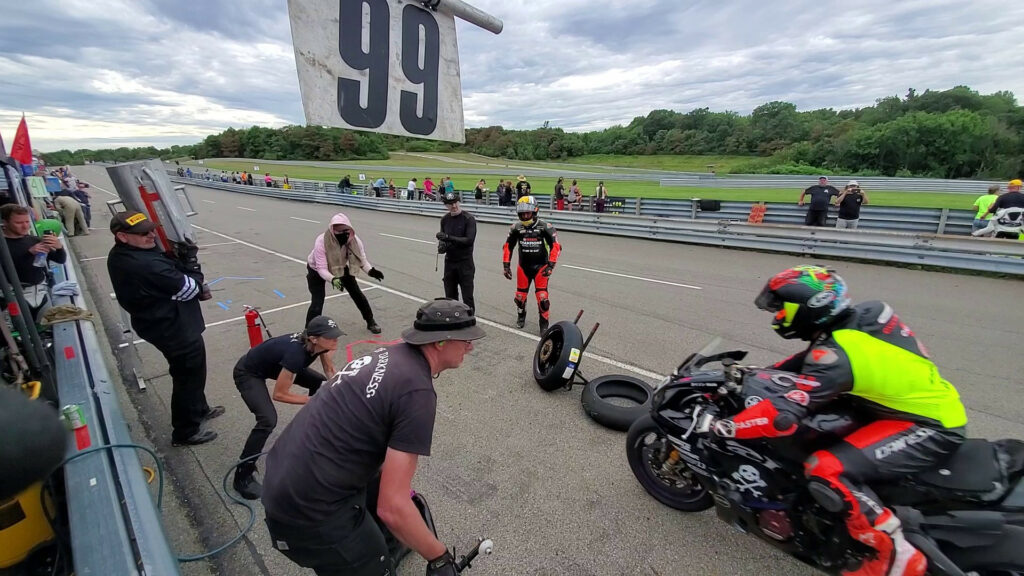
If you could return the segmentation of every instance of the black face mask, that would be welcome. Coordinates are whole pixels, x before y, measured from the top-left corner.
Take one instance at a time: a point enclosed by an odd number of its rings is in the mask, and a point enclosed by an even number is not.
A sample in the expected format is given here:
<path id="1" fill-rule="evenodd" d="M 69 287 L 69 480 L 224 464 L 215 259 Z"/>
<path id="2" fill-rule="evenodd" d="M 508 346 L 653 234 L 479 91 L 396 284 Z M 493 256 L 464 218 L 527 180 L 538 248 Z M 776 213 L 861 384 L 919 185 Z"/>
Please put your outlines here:
<path id="1" fill-rule="evenodd" d="M 335 237 L 341 245 L 345 245 L 349 241 L 350 234 L 347 230 L 346 232 L 335 234 Z"/>

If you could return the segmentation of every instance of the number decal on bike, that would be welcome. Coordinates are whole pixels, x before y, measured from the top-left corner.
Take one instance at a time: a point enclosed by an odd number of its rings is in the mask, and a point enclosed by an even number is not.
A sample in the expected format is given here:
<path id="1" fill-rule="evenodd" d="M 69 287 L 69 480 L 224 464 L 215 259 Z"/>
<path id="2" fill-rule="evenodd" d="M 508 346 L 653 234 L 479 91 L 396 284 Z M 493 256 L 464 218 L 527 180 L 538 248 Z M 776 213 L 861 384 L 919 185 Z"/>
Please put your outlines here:
<path id="1" fill-rule="evenodd" d="M 361 81 L 348 78 L 338 78 L 337 104 L 339 113 L 344 121 L 354 126 L 365 128 L 379 128 L 387 117 L 387 104 L 390 50 L 389 43 L 390 9 L 387 0 L 340 0 L 339 53 L 344 62 L 353 69 L 367 71 L 366 107 L 360 103 Z M 369 15 L 368 50 L 363 51 L 363 32 L 364 6 Z"/>
<path id="2" fill-rule="evenodd" d="M 400 120 L 404 128 L 413 134 L 430 135 L 435 129 L 437 124 L 440 50 L 440 30 L 434 17 L 421 8 L 410 4 L 403 9 L 402 52 L 401 62 L 404 75 L 413 84 L 422 85 L 422 96 L 407 90 L 401 91 L 400 112 Z M 423 42 L 422 65 L 420 65 L 420 40 L 422 36 Z M 422 113 L 417 113 L 417 104 L 422 98 Z"/>

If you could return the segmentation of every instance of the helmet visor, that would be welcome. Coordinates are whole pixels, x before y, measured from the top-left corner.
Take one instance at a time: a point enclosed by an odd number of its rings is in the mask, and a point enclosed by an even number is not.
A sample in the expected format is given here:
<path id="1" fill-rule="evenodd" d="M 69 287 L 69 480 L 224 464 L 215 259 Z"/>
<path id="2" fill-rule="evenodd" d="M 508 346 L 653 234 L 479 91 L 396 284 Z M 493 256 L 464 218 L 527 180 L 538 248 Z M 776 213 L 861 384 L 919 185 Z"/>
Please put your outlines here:
<path id="1" fill-rule="evenodd" d="M 783 302 L 774 291 L 764 290 L 756 297 L 754 304 L 759 309 L 774 313 L 780 311 L 783 307 Z"/>

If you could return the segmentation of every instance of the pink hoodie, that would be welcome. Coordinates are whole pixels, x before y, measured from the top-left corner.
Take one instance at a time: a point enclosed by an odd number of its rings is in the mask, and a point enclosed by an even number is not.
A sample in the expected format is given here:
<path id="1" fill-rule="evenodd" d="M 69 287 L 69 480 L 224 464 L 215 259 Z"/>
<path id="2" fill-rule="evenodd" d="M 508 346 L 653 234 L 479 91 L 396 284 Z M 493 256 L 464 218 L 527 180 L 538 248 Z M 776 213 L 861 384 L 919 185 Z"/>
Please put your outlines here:
<path id="1" fill-rule="evenodd" d="M 328 267 L 326 252 L 324 242 L 324 234 L 333 234 L 333 226 L 339 224 L 351 231 L 347 244 L 342 248 L 346 250 L 345 261 L 351 261 L 353 255 L 348 251 L 354 251 L 354 255 L 361 263 L 361 268 L 368 273 L 373 267 L 366 257 L 364 247 L 351 225 L 346 215 L 342 213 L 337 213 L 332 218 L 327 232 L 317 236 L 313 249 L 307 258 L 307 265 L 316 271 L 327 283 L 333 280 L 333 276 Z M 359 272 L 350 270 L 355 275 Z"/>

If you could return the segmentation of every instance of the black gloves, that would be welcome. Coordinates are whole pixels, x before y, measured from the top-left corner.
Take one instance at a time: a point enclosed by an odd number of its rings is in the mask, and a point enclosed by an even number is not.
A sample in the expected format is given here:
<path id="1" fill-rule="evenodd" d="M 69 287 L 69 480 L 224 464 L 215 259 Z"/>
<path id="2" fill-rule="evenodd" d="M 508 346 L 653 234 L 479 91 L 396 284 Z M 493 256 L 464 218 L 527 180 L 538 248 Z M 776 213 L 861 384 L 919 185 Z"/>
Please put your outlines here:
<path id="1" fill-rule="evenodd" d="M 425 572 L 426 576 L 455 576 L 459 573 L 455 570 L 454 559 L 450 552 L 446 550 L 443 555 L 428 562 Z"/>
<path id="2" fill-rule="evenodd" d="M 382 282 L 384 278 L 384 273 L 375 268 L 371 268 L 371 270 L 367 273 L 370 277 Z"/>
<path id="3" fill-rule="evenodd" d="M 512 278 L 511 267 L 509 262 L 504 262 L 503 265 L 504 271 L 504 275 L 506 279 L 511 280 Z"/>
<path id="4" fill-rule="evenodd" d="M 447 233 L 443 232 L 438 232 L 435 237 L 439 240 L 446 241 L 449 239 L 449 235 Z"/>
<path id="5" fill-rule="evenodd" d="M 555 267 L 555 262 L 549 261 L 546 266 L 546 267 L 542 273 L 543 277 L 550 277 L 553 271 L 554 265 Z"/>

